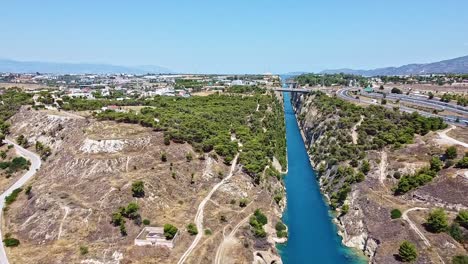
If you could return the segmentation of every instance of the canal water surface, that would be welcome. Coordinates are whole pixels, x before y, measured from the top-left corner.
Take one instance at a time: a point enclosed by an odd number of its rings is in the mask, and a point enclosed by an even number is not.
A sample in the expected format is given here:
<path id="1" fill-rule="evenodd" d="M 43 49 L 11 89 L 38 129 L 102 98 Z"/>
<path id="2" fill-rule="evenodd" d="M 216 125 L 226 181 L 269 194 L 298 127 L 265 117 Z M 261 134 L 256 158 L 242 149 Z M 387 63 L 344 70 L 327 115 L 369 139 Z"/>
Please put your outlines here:
<path id="1" fill-rule="evenodd" d="M 287 143 L 288 172 L 285 178 L 285 182 L 287 191 L 287 206 L 283 216 L 283 220 L 287 225 L 289 229 L 289 239 L 286 244 L 278 246 L 284 264 L 305 264 L 309 263 L 326 264 L 338 264 L 345 263 L 358 264 L 365 263 L 364 258 L 356 254 L 350 249 L 342 245 L 335 226 L 329 213 L 329 209 L 322 196 L 316 178 L 315 173 L 310 163 L 293 110 L 289 93 L 284 93 L 284 97 Z"/>

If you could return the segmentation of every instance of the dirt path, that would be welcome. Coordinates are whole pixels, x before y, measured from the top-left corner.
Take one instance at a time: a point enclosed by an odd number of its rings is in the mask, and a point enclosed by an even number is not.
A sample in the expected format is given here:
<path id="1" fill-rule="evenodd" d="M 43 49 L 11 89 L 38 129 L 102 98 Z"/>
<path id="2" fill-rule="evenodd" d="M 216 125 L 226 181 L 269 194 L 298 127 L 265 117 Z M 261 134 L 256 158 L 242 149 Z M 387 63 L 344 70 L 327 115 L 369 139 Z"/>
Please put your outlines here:
<path id="1" fill-rule="evenodd" d="M 353 144 L 357 145 L 355 144 L 357 144 L 358 136 L 357 129 L 361 124 L 364 118 L 365 117 L 361 115 L 359 122 L 354 125 L 352 129 L 352 135 L 351 133 Z"/>
<path id="2" fill-rule="evenodd" d="M 426 237 L 409 218 L 408 215 L 409 212 L 417 210 L 428 210 L 428 208 L 416 207 L 412 208 L 411 208 L 403 212 L 402 217 L 402 219 L 406 221 L 409 225 L 412 230 L 416 232 L 416 233 L 421 239 L 427 247 L 431 247 L 431 245 L 429 241 Z M 434 251 L 434 252 L 437 256 L 441 262 L 441 263 L 446 264 L 438 253 Z"/>
<path id="3" fill-rule="evenodd" d="M 234 159 L 232 163 L 229 175 L 222 180 L 212 188 L 212 189 L 208 194 L 202 201 L 199 206 L 195 218 L 195 223 L 198 230 L 199 231 L 192 243 L 186 251 L 181 257 L 177 263 L 180 264 L 184 263 L 188 257 L 195 248 L 201 239 L 203 235 L 203 218 L 204 208 L 206 204 L 211 198 L 211 197 L 216 190 L 233 176 L 236 167 L 239 154 L 237 154 Z"/>
<path id="4" fill-rule="evenodd" d="M 386 173 L 388 165 L 387 154 L 384 150 L 382 150 L 381 155 L 381 157 L 379 167 L 380 172 L 379 179 L 379 180 L 384 187 L 385 187 L 384 181 L 386 177 Z"/>
<path id="5" fill-rule="evenodd" d="M 222 261 L 225 254 L 226 249 L 231 245 L 235 244 L 236 240 L 235 235 L 239 228 L 247 222 L 249 221 L 250 215 L 249 215 L 238 223 L 234 228 L 229 235 L 224 237 L 223 240 L 219 246 L 217 250 L 214 263 L 217 264 L 221 264 L 226 263 Z M 224 235 L 224 229 L 223 231 L 223 237 Z"/>
<path id="6" fill-rule="evenodd" d="M 4 142 L 8 144 L 14 145 L 14 147 L 17 153 L 22 156 L 29 160 L 31 164 L 28 171 L 3 193 L 0 196 L 0 219 L 1 219 L 4 206 L 5 206 L 5 197 L 11 194 L 14 190 L 23 186 L 28 180 L 34 176 L 36 172 L 41 166 L 41 161 L 40 157 L 36 154 L 30 151 L 25 149 L 14 142 L 5 138 Z M 4 246 L 3 241 L 3 237 L 0 231 L 0 263 L 5 264 L 9 263 Z"/>
<path id="7" fill-rule="evenodd" d="M 442 131 L 438 132 L 439 138 L 440 136 L 439 142 L 443 144 L 447 144 L 460 145 L 466 148 L 468 148 L 468 144 L 453 138 L 446 134 L 450 131 L 456 128 L 454 125 L 451 125 L 450 127 Z"/>

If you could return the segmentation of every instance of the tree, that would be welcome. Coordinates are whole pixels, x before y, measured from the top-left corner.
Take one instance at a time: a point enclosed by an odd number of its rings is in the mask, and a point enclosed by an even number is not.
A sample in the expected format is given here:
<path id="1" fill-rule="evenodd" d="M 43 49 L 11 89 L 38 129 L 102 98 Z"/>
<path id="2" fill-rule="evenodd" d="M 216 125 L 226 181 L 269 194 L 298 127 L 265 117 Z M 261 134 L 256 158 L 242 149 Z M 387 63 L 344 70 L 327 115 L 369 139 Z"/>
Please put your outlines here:
<path id="1" fill-rule="evenodd" d="M 393 209 L 391 212 L 391 219 L 397 219 L 401 217 L 402 215 L 401 211 L 398 209 Z"/>
<path id="2" fill-rule="evenodd" d="M 468 264 L 468 256 L 466 255 L 457 255 L 452 258 L 452 264 Z"/>
<path id="3" fill-rule="evenodd" d="M 448 159 L 455 159 L 457 156 L 457 150 L 455 146 L 451 146 L 447 148 L 445 154 Z"/>
<path id="4" fill-rule="evenodd" d="M 20 241 L 17 239 L 9 237 L 8 237 L 3 240 L 5 246 L 8 247 L 16 247 L 20 245 Z"/>
<path id="5" fill-rule="evenodd" d="M 430 169 L 437 172 L 440 171 L 443 165 L 443 164 L 439 157 L 435 156 L 431 158 L 430 165 Z"/>
<path id="6" fill-rule="evenodd" d="M 448 228 L 448 232 L 456 241 L 461 242 L 463 242 L 464 238 L 463 232 L 460 228 L 460 226 L 458 223 L 454 223 Z"/>
<path id="7" fill-rule="evenodd" d="M 435 98 L 434 97 L 434 94 L 431 92 L 428 93 L 428 98 L 431 99 Z"/>
<path id="8" fill-rule="evenodd" d="M 402 94 L 402 91 L 399 89 L 395 87 L 391 89 L 391 93 L 398 94 Z"/>
<path id="9" fill-rule="evenodd" d="M 368 161 L 366 160 L 365 159 L 362 163 L 361 168 L 361 170 L 366 176 L 370 170 L 370 165 Z"/>
<path id="10" fill-rule="evenodd" d="M 456 167 L 459 168 L 468 168 L 468 157 L 463 157 L 463 158 L 459 160 L 456 164 Z"/>
<path id="11" fill-rule="evenodd" d="M 458 214 L 455 220 L 457 222 L 462 226 L 468 229 L 468 210 L 461 210 Z"/>
<path id="12" fill-rule="evenodd" d="M 399 255 L 402 261 L 405 262 L 412 262 L 416 260 L 418 255 L 416 248 L 411 242 L 405 241 L 400 245 L 399 251 Z"/>
<path id="13" fill-rule="evenodd" d="M 198 234 L 198 230 L 195 224 L 193 223 L 191 223 L 187 225 L 187 230 L 190 235 L 196 235 Z"/>
<path id="14" fill-rule="evenodd" d="M 140 198 L 145 196 L 144 186 L 144 182 L 142 181 L 137 181 L 132 183 L 132 189 L 133 197 L 138 197 Z"/>
<path id="15" fill-rule="evenodd" d="M 433 232 L 438 233 L 442 232 L 446 230 L 448 226 L 448 221 L 447 216 L 444 210 L 439 208 L 432 211 L 430 213 L 426 221 L 426 225 L 429 231 Z"/>
<path id="16" fill-rule="evenodd" d="M 168 241 L 169 240 L 172 239 L 176 234 L 178 230 L 176 227 L 171 224 L 165 224 L 164 227 L 164 235 Z"/>

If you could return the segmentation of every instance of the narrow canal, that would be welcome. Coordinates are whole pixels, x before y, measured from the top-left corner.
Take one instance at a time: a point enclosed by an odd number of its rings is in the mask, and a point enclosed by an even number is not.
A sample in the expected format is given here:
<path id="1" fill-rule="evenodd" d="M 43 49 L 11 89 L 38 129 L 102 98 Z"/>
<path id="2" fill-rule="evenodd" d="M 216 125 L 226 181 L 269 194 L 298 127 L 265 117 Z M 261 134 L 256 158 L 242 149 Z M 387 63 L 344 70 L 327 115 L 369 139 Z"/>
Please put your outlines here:
<path id="1" fill-rule="evenodd" d="M 350 249 L 342 245 L 335 226 L 329 214 L 329 209 L 323 198 L 318 185 L 314 171 L 309 162 L 309 158 L 304 145 L 292 106 L 289 93 L 284 93 L 284 97 L 287 143 L 288 172 L 285 178 L 285 182 L 287 191 L 287 206 L 282 218 L 289 228 L 289 240 L 286 244 L 278 246 L 284 264 L 297 264 L 318 263 L 323 264 L 360 263 L 364 263 L 363 257 L 358 256 Z"/>

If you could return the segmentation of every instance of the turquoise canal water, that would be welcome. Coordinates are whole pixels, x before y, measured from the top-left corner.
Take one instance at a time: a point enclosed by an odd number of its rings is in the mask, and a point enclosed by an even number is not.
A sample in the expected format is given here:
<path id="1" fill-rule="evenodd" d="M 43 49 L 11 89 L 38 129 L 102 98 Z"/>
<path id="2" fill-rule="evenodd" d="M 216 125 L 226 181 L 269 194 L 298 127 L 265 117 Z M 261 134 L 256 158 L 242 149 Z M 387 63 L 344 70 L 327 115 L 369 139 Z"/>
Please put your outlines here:
<path id="1" fill-rule="evenodd" d="M 287 195 L 287 206 L 283 216 L 283 220 L 287 225 L 289 229 L 289 239 L 286 244 L 278 246 L 284 264 L 306 264 L 310 263 L 325 264 L 339 264 L 343 263 L 360 264 L 366 262 L 364 258 L 341 244 L 341 240 L 337 233 L 336 227 L 332 222 L 328 207 L 324 200 L 319 188 L 315 173 L 310 163 L 296 120 L 290 100 L 290 93 L 284 93 L 287 145 L 288 171 L 285 180 Z"/>

